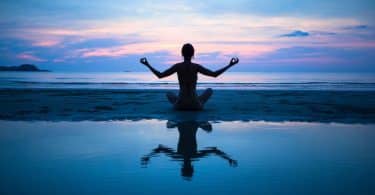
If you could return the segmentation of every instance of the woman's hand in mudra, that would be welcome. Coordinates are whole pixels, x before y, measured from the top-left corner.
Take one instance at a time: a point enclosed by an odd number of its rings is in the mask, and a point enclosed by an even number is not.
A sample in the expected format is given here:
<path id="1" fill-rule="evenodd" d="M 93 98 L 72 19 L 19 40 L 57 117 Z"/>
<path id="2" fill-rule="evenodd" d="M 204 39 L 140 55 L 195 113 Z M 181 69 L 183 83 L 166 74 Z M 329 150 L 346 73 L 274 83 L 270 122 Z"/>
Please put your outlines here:
<path id="1" fill-rule="evenodd" d="M 234 59 L 233 57 L 230 61 L 229 65 L 233 66 L 234 65 L 238 63 L 239 61 L 239 60 L 236 56 Z"/>
<path id="2" fill-rule="evenodd" d="M 147 60 L 148 59 L 144 57 L 140 59 L 140 63 L 144 64 L 144 65 L 148 66 L 149 64 Z"/>

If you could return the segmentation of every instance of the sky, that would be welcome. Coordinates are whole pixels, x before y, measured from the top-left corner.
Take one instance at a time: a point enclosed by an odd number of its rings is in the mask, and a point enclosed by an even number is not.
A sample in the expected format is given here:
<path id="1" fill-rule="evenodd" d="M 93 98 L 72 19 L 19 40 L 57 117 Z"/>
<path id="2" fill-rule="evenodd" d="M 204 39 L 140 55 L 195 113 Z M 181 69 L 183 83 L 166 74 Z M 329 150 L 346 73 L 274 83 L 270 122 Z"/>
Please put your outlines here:
<path id="1" fill-rule="evenodd" d="M 61 1 L 39 0 L 1 0 L 0 5 L 0 65 L 17 65 L 27 63 L 35 64 L 40 68 L 56 71 L 76 71 L 80 72 L 147 71 L 139 62 L 139 58 L 146 57 L 152 65 L 162 70 L 182 60 L 180 49 L 184 43 L 192 43 L 197 51 L 193 61 L 212 69 L 216 69 L 227 64 L 231 57 L 239 57 L 240 61 L 231 71 L 282 72 L 375 72 L 375 0 L 237 0 L 180 1 L 168 0 L 161 1 L 89 0 L 67 0 Z"/>

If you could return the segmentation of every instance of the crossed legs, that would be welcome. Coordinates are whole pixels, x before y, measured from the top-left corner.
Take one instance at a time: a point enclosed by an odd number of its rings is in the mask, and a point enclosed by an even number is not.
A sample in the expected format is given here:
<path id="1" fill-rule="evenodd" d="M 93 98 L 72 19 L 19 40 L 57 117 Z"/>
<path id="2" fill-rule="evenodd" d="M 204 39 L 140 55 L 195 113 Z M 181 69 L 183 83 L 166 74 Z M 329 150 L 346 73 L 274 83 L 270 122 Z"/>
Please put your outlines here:
<path id="1" fill-rule="evenodd" d="M 203 106 L 212 95 L 213 94 L 213 90 L 211 88 L 207 88 L 202 94 L 198 96 L 198 98 L 202 106 Z"/>
<path id="2" fill-rule="evenodd" d="M 198 99 L 202 106 L 205 104 L 212 95 L 213 94 L 213 90 L 211 88 L 207 88 L 202 94 L 198 96 Z M 178 97 L 175 93 L 171 92 L 167 92 L 166 96 L 170 103 L 175 104 L 177 102 L 178 98 Z"/>

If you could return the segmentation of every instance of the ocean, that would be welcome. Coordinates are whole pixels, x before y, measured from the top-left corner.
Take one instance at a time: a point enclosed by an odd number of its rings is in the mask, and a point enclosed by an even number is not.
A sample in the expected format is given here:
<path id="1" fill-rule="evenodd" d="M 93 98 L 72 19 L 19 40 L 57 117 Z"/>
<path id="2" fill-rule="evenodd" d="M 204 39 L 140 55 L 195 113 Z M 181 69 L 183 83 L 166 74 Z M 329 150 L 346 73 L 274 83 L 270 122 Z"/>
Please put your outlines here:
<path id="1" fill-rule="evenodd" d="M 218 89 L 241 90 L 314 90 L 375 91 L 375 74 L 369 73 L 267 73 L 245 72 L 228 72 L 217 78 L 212 78 L 200 75 L 198 79 L 198 89 L 209 88 Z M 177 76 L 175 75 L 162 79 L 158 79 L 151 73 L 145 72 L 87 73 L 38 72 L 0 72 L 0 89 L 178 89 Z"/>

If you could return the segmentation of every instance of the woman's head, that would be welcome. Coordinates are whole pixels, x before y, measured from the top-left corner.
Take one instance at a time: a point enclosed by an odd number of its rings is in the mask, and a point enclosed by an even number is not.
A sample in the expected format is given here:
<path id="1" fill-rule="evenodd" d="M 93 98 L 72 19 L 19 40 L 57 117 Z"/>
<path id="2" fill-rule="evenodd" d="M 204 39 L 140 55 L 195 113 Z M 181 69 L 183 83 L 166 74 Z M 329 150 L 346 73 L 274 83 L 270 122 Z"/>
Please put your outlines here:
<path id="1" fill-rule="evenodd" d="M 193 44 L 187 43 L 185 44 L 184 44 L 181 51 L 182 55 L 184 58 L 185 59 L 191 60 L 191 59 L 194 55 L 194 47 L 191 45 Z"/>

